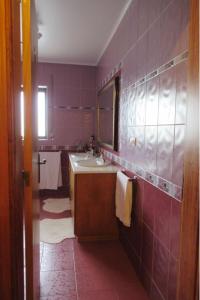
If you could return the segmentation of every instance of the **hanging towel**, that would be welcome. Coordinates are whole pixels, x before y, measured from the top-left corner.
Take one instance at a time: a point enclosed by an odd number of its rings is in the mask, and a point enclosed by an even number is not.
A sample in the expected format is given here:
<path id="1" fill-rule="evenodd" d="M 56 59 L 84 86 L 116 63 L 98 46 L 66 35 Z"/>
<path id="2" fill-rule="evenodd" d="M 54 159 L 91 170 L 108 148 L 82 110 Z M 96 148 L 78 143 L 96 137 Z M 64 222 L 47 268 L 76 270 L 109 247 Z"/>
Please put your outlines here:
<path id="1" fill-rule="evenodd" d="M 41 161 L 45 159 L 46 159 L 46 164 L 44 164 L 40 165 L 40 189 L 50 189 L 55 190 L 60 186 L 62 185 L 61 168 L 61 152 L 40 152 L 40 159 Z"/>
<path id="2" fill-rule="evenodd" d="M 132 200 L 132 181 L 130 181 L 128 177 L 120 171 L 117 172 L 116 191 L 115 201 L 116 209 L 116 215 L 119 219 L 125 226 L 130 227 L 131 223 Z"/>

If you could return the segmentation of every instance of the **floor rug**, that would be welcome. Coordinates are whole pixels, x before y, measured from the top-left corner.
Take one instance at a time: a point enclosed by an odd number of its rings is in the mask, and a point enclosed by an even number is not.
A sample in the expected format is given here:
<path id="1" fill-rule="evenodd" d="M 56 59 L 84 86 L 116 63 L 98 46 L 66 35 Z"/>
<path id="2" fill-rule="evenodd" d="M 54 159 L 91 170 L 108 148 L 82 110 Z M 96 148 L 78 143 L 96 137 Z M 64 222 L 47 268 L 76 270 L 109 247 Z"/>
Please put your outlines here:
<path id="1" fill-rule="evenodd" d="M 50 199 L 43 200 L 44 205 L 43 205 L 42 209 L 49 212 L 56 213 L 60 213 L 67 210 L 71 210 L 71 206 L 69 198 L 48 198 Z"/>
<path id="2" fill-rule="evenodd" d="M 74 238 L 74 230 L 73 225 L 72 218 L 64 218 L 62 219 L 44 219 L 40 221 L 40 241 L 48 243 L 58 243 L 67 238 Z"/>

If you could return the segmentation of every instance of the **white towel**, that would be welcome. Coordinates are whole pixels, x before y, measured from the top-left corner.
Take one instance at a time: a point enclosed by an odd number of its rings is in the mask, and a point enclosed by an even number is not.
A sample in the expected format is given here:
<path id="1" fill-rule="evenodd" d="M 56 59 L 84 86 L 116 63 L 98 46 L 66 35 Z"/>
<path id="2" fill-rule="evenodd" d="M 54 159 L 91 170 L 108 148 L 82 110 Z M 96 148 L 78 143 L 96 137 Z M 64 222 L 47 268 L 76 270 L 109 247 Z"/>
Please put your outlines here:
<path id="1" fill-rule="evenodd" d="M 40 189 L 51 189 L 55 190 L 60 186 L 62 185 L 61 168 L 61 152 L 40 152 L 40 160 L 46 159 L 46 164 L 44 164 L 40 165 Z"/>
<path id="2" fill-rule="evenodd" d="M 116 209 L 116 215 L 119 219 L 125 226 L 130 227 L 131 223 L 132 200 L 132 183 L 127 176 L 120 171 L 117 172 L 116 191 L 115 201 Z"/>

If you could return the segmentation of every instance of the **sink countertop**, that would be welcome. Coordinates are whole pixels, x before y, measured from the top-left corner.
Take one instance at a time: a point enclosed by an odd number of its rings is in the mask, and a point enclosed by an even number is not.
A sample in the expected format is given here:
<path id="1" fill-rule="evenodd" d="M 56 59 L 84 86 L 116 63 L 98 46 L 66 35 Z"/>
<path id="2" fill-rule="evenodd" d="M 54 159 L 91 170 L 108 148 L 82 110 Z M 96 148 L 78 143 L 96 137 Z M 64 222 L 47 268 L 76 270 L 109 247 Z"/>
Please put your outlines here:
<path id="1" fill-rule="evenodd" d="M 77 161 L 82 159 L 84 158 L 80 158 L 80 153 L 77 153 L 77 158 L 75 153 L 71 154 L 69 154 L 69 157 L 71 164 L 72 169 L 75 174 L 92 173 L 115 173 L 120 169 L 119 167 L 114 165 L 111 163 L 110 165 L 99 167 L 83 167 L 79 165 L 78 165 Z"/>

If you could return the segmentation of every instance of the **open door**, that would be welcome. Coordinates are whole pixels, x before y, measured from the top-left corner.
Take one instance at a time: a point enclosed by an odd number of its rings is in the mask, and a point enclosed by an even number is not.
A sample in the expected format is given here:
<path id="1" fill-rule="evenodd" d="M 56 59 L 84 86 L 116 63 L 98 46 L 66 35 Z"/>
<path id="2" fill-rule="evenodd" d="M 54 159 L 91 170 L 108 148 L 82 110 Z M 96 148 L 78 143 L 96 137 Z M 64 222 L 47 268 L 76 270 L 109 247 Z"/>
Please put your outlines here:
<path id="1" fill-rule="evenodd" d="M 25 273 L 26 295 L 26 299 L 30 300 L 32 299 L 36 300 L 39 299 L 39 286 L 40 280 L 39 273 L 40 269 L 39 246 L 39 209 L 38 186 L 38 166 L 37 139 L 37 97 L 36 99 L 37 91 L 36 80 L 37 54 L 37 28 L 35 6 L 34 1 L 28 0 L 22 0 L 22 37 L 23 35 L 22 52 L 23 85 L 24 97 L 24 114 L 25 118 L 24 127 L 24 204 L 24 218 L 25 240 Z"/>
<path id="2" fill-rule="evenodd" d="M 1 180 L 0 185 L 0 278 L 0 299 L 5 300 L 24 300 L 23 287 L 23 224 L 22 220 L 23 212 L 23 182 L 21 173 L 22 169 L 22 145 L 20 127 L 20 93 L 21 75 L 20 52 L 20 10 L 19 1 L 11 0 L 1 0 L 0 4 L 0 94 L 0 176 Z"/>
<path id="3" fill-rule="evenodd" d="M 190 0 L 189 44 L 189 60 L 188 83 L 187 115 L 185 146 L 184 176 L 183 197 L 181 231 L 180 256 L 179 263 L 179 270 L 177 296 L 177 300 L 195 300 L 199 299 L 199 0 Z"/>

